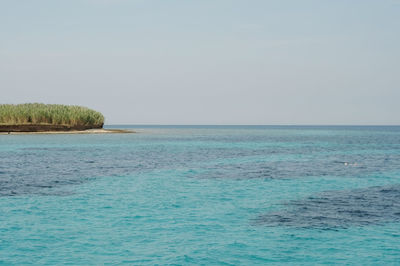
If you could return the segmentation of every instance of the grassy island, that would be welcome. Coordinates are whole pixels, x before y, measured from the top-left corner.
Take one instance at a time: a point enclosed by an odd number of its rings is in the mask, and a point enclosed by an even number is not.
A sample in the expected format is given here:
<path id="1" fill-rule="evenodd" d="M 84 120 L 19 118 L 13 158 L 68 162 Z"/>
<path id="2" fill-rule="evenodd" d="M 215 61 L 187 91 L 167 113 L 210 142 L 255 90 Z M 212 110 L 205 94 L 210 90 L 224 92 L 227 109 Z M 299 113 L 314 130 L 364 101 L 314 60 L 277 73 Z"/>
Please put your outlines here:
<path id="1" fill-rule="evenodd" d="M 15 105 L 9 104 L 4 104 L 0 105 L 0 132 L 28 132 L 51 131 L 66 131 L 75 130 L 98 129 L 103 127 L 104 121 L 104 117 L 101 113 L 85 107 L 53 104 L 28 103 Z"/>

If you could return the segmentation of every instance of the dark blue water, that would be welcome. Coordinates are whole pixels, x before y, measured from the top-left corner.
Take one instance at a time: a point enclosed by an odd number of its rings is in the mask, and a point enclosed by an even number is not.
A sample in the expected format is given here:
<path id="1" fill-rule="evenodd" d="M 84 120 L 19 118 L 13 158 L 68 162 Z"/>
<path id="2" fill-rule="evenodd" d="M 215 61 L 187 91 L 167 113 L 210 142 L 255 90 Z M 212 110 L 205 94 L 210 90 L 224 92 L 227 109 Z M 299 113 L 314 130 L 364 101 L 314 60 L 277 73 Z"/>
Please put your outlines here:
<path id="1" fill-rule="evenodd" d="M 400 127 L 236 126 L 136 126 L 137 134 L 81 135 L 0 135 L 0 263 L 11 264 L 81 264 L 119 263 L 134 264 L 273 264 L 282 263 L 305 264 L 339 263 L 358 264 L 396 264 L 400 259 Z"/>

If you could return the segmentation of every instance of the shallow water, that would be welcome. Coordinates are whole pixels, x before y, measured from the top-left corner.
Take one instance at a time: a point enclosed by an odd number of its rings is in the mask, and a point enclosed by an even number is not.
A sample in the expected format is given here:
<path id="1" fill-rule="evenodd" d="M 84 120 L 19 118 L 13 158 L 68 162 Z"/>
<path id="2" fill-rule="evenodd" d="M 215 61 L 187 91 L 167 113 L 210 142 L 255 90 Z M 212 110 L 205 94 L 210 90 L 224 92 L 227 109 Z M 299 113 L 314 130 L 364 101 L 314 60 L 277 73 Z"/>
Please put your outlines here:
<path id="1" fill-rule="evenodd" d="M 359 264 L 397 264 L 400 259 L 400 127 L 167 127 L 138 127 L 138 134 L 82 135 L 0 135 L 0 264 L 88 264 L 113 263 L 142 264 L 243 264 L 247 265 L 271 263 L 315 264 L 336 263 Z"/>

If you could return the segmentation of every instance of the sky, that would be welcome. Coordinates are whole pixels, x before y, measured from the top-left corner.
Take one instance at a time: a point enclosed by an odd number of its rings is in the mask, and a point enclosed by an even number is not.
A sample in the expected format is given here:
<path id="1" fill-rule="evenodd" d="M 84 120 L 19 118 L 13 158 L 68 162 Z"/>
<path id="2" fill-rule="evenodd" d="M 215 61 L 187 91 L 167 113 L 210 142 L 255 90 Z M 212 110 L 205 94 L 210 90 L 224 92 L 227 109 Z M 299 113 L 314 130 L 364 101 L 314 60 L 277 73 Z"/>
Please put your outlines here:
<path id="1" fill-rule="evenodd" d="M 291 1 L 283 0 L 91 0 L 0 0 L 0 103 L 19 103 L 34 102 L 82 105 L 103 112 L 107 124 L 208 124 L 319 125 L 400 125 L 400 0 L 295 0 Z"/>

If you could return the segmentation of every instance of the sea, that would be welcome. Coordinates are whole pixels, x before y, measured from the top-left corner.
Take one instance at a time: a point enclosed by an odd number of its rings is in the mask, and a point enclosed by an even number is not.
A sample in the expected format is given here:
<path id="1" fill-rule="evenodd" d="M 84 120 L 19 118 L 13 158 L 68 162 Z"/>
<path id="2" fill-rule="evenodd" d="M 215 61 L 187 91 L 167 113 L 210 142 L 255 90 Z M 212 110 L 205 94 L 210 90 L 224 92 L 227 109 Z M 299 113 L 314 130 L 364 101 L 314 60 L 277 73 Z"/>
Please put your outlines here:
<path id="1" fill-rule="evenodd" d="M 137 131 L 133 134 L 77 134 L 0 135 L 0 265 L 105 265 L 311 265 L 334 264 L 359 265 L 400 265 L 400 127 L 393 126 L 107 126 L 111 128 L 127 128 Z"/>

